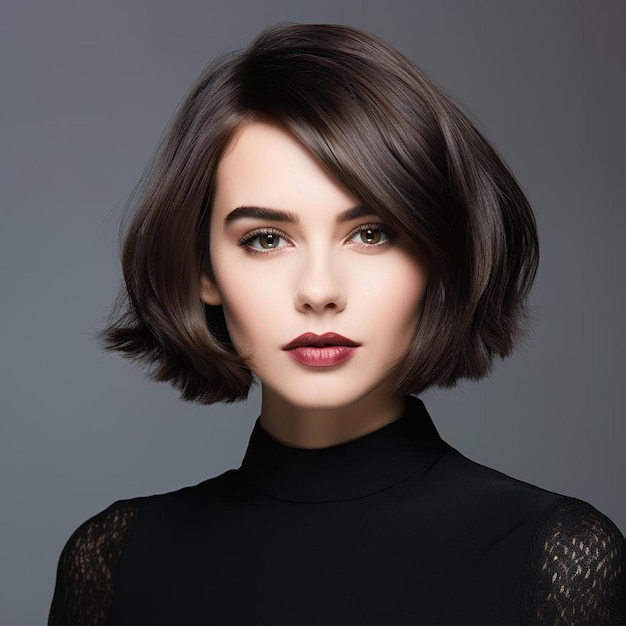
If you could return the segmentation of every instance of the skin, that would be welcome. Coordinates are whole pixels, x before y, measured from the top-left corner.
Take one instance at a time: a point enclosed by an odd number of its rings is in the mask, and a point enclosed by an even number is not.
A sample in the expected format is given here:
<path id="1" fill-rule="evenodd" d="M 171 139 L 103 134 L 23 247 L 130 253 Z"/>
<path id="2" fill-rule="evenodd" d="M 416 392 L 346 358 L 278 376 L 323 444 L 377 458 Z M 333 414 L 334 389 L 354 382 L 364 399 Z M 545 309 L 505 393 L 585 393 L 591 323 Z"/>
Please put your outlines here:
<path id="1" fill-rule="evenodd" d="M 321 448 L 349 441 L 379 429 L 402 415 L 405 401 L 392 395 L 389 368 L 406 354 L 418 325 L 428 276 L 400 235 L 391 237 L 379 229 L 385 226 L 375 214 L 338 224 L 336 215 L 361 203 L 332 178 L 302 143 L 279 125 L 259 120 L 243 125 L 234 136 L 219 165 L 211 218 L 210 255 L 213 277 L 201 276 L 201 298 L 206 304 L 223 306 L 226 323 L 233 344 L 239 354 L 251 354 L 249 367 L 262 383 L 261 427 L 280 443 L 301 448 Z M 353 358 L 335 367 L 315 368 L 293 361 L 281 347 L 304 332 L 335 332 L 361 344 Z M 296 214 L 299 224 L 248 217 L 225 223 L 226 216 L 240 206 L 268 207 Z M 269 237 L 262 234 L 242 246 L 239 241 L 259 228 L 281 231 Z M 378 224 L 379 230 L 354 232 L 359 226 Z"/>

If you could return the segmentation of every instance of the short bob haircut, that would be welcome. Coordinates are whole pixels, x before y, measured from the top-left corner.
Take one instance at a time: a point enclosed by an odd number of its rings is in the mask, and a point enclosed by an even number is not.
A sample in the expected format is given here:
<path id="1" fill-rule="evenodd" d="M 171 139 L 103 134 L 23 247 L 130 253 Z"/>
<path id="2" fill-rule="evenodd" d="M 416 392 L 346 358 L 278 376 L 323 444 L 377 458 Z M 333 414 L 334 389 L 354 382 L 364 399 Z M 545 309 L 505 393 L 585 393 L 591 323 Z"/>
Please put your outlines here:
<path id="1" fill-rule="evenodd" d="M 106 327 L 97 334 L 105 350 L 121 352 L 124 356 L 148 366 L 150 379 L 170 382 L 185 400 L 207 404 L 245 400 L 254 378 L 244 359 L 237 354 L 229 338 L 222 307 L 205 305 L 200 298 L 200 275 L 211 275 L 208 245 L 211 206 L 218 163 L 234 132 L 249 120 L 264 119 L 280 123 L 309 149 L 331 176 L 397 232 L 405 233 L 430 272 L 420 322 L 407 356 L 394 365 L 395 395 L 418 394 L 430 386 L 452 387 L 462 378 L 479 380 L 491 372 L 495 355 L 505 358 L 527 334 L 529 314 L 526 299 L 538 269 L 539 247 L 535 217 L 519 185 L 501 158 L 460 109 L 402 54 L 373 35 L 347 26 L 288 23 L 266 28 L 246 49 L 222 55 L 210 63 L 184 99 L 152 161 L 130 199 L 129 207 L 136 209 L 125 234 L 122 255 L 124 284 L 109 315 Z"/>

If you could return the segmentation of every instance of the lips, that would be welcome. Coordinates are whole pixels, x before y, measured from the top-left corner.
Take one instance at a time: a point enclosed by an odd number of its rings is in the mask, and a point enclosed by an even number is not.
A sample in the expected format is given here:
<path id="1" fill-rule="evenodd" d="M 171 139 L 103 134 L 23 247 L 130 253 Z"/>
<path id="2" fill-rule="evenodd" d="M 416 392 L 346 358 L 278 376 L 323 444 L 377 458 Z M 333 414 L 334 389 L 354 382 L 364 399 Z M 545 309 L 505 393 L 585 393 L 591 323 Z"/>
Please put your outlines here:
<path id="1" fill-rule="evenodd" d="M 283 350 L 291 350 L 295 348 L 306 346 L 318 347 L 331 346 L 338 346 L 357 347 L 361 345 L 339 334 L 332 332 L 326 333 L 322 335 L 318 335 L 314 333 L 308 332 L 297 337 L 283 347 Z"/>

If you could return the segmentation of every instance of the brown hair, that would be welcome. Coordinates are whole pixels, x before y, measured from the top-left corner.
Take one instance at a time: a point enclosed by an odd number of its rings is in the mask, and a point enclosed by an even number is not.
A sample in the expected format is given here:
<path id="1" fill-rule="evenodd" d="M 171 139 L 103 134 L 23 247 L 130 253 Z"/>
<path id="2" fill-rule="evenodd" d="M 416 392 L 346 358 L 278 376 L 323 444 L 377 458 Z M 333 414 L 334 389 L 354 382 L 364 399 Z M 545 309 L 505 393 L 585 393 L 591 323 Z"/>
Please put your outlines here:
<path id="1" fill-rule="evenodd" d="M 106 326 L 98 335 L 106 349 L 148 365 L 151 379 L 171 382 L 185 400 L 206 404 L 246 399 L 253 381 L 252 373 L 230 343 L 221 306 L 206 306 L 200 299 L 200 275 L 211 272 L 208 247 L 210 214 L 217 164 L 234 131 L 247 120 L 262 116 L 281 123 L 310 149 L 332 176 L 393 228 L 408 235 L 430 273 L 419 327 L 406 358 L 395 366 L 396 394 L 418 393 L 431 386 L 452 387 L 461 378 L 481 379 L 492 370 L 495 355 L 505 358 L 527 333 L 527 296 L 537 272 L 539 252 L 536 222 L 527 200 L 507 166 L 461 110 L 401 53 L 370 34 L 346 26 L 315 24 L 280 24 L 263 31 L 246 49 L 223 55 L 211 63 L 186 96 L 152 162 L 128 204 L 136 209 L 123 244 L 122 261 L 124 283 Z"/>

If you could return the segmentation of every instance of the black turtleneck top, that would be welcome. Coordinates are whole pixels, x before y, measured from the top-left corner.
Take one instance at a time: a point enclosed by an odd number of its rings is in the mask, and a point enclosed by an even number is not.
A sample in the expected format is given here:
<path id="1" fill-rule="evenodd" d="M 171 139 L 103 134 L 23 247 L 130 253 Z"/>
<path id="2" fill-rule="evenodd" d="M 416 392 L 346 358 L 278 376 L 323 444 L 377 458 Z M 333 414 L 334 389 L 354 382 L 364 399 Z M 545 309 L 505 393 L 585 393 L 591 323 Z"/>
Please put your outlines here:
<path id="1" fill-rule="evenodd" d="M 60 559 L 48 626 L 229 625 L 476 625 L 563 624 L 626 625 L 626 540 L 614 523 L 588 503 L 538 488 L 468 460 L 440 438 L 421 400 L 408 396 L 403 416 L 386 426 L 351 441 L 320 449 L 294 448 L 275 441 L 256 420 L 241 467 L 175 492 L 116 502 L 81 525 L 68 540 Z"/>

